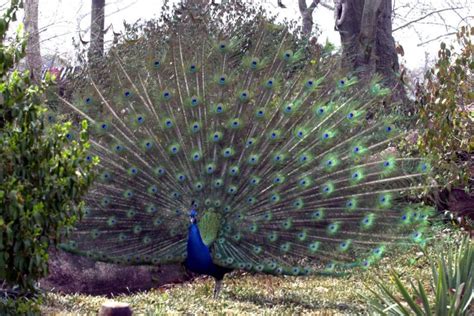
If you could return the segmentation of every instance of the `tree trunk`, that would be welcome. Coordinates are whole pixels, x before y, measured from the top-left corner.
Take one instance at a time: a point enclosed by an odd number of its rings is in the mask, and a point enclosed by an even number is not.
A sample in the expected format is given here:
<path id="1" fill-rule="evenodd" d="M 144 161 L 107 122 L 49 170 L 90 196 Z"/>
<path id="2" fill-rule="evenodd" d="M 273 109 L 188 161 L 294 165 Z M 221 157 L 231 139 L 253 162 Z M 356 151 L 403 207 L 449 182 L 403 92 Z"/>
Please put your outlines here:
<path id="1" fill-rule="evenodd" d="M 25 8 L 25 16 L 24 20 L 25 24 L 25 28 L 28 35 L 27 41 L 26 52 L 26 59 L 28 68 L 32 79 L 37 82 L 41 80 L 42 62 L 41 54 L 40 49 L 39 32 L 38 25 L 38 16 L 39 0 L 25 0 L 24 4 Z"/>
<path id="2" fill-rule="evenodd" d="M 340 33 L 343 52 L 343 60 L 342 65 L 345 70 L 355 72 L 357 76 L 363 79 L 370 79 L 376 72 L 382 75 L 386 86 L 392 88 L 394 100 L 406 100 L 406 93 L 398 76 L 399 68 L 398 57 L 395 48 L 395 43 L 392 34 L 392 23 L 391 19 L 392 7 L 392 0 L 335 0 L 335 8 L 336 30 Z"/>
<path id="3" fill-rule="evenodd" d="M 300 0 L 298 1 L 299 5 L 299 9 L 302 16 L 302 33 L 304 38 L 308 38 L 311 34 L 313 27 L 314 24 L 313 19 L 313 13 L 315 9 L 320 2 L 322 0 L 313 0 L 310 6 L 308 8 L 306 1 L 307 0 Z"/>
<path id="4" fill-rule="evenodd" d="M 88 54 L 89 62 L 93 63 L 95 60 L 99 59 L 103 56 L 104 52 L 104 41 L 105 13 L 105 0 L 92 0 L 91 15 L 91 32 L 90 45 Z"/>

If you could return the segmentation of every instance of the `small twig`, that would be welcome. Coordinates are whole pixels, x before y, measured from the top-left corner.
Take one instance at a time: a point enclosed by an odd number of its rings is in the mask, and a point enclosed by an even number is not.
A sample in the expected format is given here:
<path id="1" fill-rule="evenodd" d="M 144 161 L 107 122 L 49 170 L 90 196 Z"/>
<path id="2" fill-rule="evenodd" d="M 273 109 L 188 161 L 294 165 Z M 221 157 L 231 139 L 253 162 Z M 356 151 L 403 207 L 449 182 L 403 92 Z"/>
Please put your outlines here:
<path id="1" fill-rule="evenodd" d="M 443 35 L 441 35 L 437 37 L 426 41 L 418 44 L 416 45 L 419 47 L 421 46 L 437 40 L 441 38 L 457 34 L 457 32 L 449 32 L 451 33 L 447 33 Z"/>
<path id="2" fill-rule="evenodd" d="M 446 8 L 434 11 L 431 12 L 425 15 L 411 21 L 405 24 L 394 29 L 393 29 L 392 33 L 396 31 L 406 27 L 412 24 L 420 21 L 432 15 L 442 12 L 452 10 L 461 9 L 461 7 L 456 7 L 458 8 Z"/>

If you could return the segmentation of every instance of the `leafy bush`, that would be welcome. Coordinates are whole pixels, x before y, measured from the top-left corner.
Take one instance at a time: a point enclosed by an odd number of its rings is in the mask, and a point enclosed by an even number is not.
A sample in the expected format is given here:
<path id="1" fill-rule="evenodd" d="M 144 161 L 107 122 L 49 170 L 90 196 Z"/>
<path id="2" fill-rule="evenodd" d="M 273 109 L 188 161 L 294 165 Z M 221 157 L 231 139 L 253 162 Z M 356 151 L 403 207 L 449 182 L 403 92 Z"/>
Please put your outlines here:
<path id="1" fill-rule="evenodd" d="M 19 0 L 13 0 L 0 21 L 0 188 L 0 277 L 17 296 L 18 301 L 28 293 L 34 293 L 36 280 L 46 275 L 48 270 L 48 247 L 58 242 L 67 232 L 79 217 L 81 208 L 81 198 L 91 183 L 93 177 L 92 170 L 97 161 L 87 157 L 88 142 L 87 125 L 84 121 L 81 130 L 77 137 L 70 131 L 71 123 L 48 125 L 44 117 L 45 109 L 42 105 L 44 85 L 39 86 L 30 82 L 29 73 L 14 69 L 25 54 L 26 43 L 20 25 L 15 39 L 6 45 L 6 33 L 11 22 L 15 20 L 15 15 L 22 5 Z M 0 313 L 4 314 L 9 303 L 5 300 L 0 302 Z"/>
<path id="2" fill-rule="evenodd" d="M 465 237 L 457 249 L 450 248 L 446 253 L 441 253 L 438 257 L 431 259 L 431 267 L 432 273 L 428 291 L 426 291 L 424 284 L 418 279 L 415 285 L 411 280 L 409 286 L 404 285 L 400 277 L 396 272 L 392 272 L 391 275 L 396 286 L 396 292 L 388 288 L 385 281 L 375 280 L 376 289 L 370 289 L 376 298 L 369 298 L 365 297 L 369 304 L 369 308 L 383 315 L 466 315 L 470 313 L 469 308 L 474 298 L 474 246 L 469 237 Z"/>
<path id="3" fill-rule="evenodd" d="M 417 147 L 423 154 L 429 154 L 433 156 L 434 166 L 437 170 L 437 182 L 449 188 L 453 185 L 467 185 L 469 178 L 469 164 L 473 162 L 471 156 L 474 151 L 474 141 L 472 137 L 474 133 L 474 93 L 473 89 L 474 83 L 474 45 L 472 41 L 474 34 L 474 27 L 470 28 L 465 26 L 460 29 L 457 35 L 459 45 L 457 53 L 455 46 L 448 47 L 445 43 L 441 43 L 436 64 L 426 75 L 425 86 L 418 89 L 417 94 L 421 102 L 417 125 L 419 132 Z"/>

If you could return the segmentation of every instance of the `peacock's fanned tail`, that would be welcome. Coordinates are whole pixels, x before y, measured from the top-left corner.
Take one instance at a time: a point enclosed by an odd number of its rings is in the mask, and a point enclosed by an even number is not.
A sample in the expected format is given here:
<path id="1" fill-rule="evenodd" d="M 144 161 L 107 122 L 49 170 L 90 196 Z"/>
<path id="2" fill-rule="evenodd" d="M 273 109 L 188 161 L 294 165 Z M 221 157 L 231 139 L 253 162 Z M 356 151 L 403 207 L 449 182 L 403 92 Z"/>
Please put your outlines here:
<path id="1" fill-rule="evenodd" d="M 113 48 L 95 72 L 85 77 L 71 97 L 61 97 L 62 107 L 71 109 L 89 122 L 92 127 L 90 159 L 100 157 L 100 175 L 86 198 L 86 213 L 64 248 L 99 260 L 130 264 L 153 264 L 185 261 L 188 219 L 187 214 L 193 200 L 198 205 L 203 239 L 210 245 L 214 261 L 222 266 L 269 273 L 298 275 L 316 272 L 330 272 L 353 266 L 366 267 L 380 258 L 391 245 L 421 241 L 430 209 L 410 205 L 409 195 L 427 188 L 430 164 L 419 158 L 399 156 L 395 144 L 406 137 L 392 118 L 378 115 L 376 110 L 388 92 L 374 80 L 365 89 L 360 88 L 355 78 L 340 78 L 330 55 L 308 59 L 308 50 L 287 29 L 260 19 L 252 29 L 222 24 L 219 34 L 206 20 L 185 19 L 178 23 L 170 22 L 150 36 L 124 42 Z"/>

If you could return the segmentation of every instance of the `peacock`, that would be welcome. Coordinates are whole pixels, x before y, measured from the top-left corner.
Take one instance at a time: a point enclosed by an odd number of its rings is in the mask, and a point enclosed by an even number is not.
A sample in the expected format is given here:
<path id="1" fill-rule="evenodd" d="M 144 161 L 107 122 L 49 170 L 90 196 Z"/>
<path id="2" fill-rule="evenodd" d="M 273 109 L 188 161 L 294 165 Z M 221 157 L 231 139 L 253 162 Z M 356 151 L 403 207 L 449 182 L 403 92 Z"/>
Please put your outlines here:
<path id="1" fill-rule="evenodd" d="M 407 139 L 407 133 L 398 117 L 386 111 L 390 92 L 377 77 L 359 81 L 355 72 L 342 75 L 336 64 L 337 56 L 325 47 L 315 50 L 287 25 L 279 24 L 256 9 L 245 16 L 236 9 L 223 9 L 219 7 L 203 12 L 193 8 L 182 8 L 140 29 L 140 36 L 127 36 L 78 78 L 71 93 L 58 96 L 62 117 L 86 119 L 90 127 L 90 152 L 86 159 L 89 163 L 98 162 L 97 179 L 85 198 L 85 208 L 82 218 L 62 247 L 67 250 L 96 260 L 126 265 L 180 263 L 193 272 L 214 277 L 216 281 L 214 296 L 218 295 L 225 274 L 235 269 L 278 275 L 338 274 L 350 269 L 366 269 L 378 261 L 389 249 L 423 242 L 431 209 L 410 198 L 432 186 L 431 165 L 426 158 L 401 153 L 397 145 Z M 72 130 L 67 136 L 72 142 L 77 136 Z"/>

